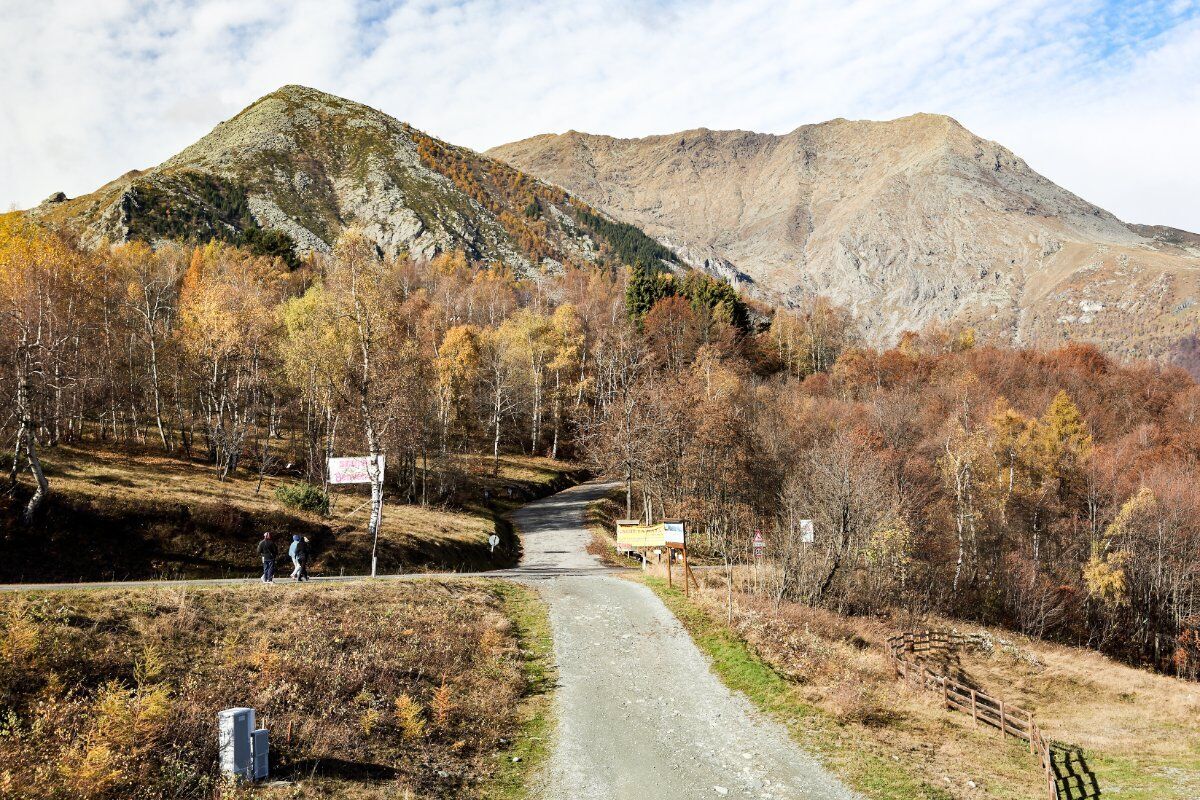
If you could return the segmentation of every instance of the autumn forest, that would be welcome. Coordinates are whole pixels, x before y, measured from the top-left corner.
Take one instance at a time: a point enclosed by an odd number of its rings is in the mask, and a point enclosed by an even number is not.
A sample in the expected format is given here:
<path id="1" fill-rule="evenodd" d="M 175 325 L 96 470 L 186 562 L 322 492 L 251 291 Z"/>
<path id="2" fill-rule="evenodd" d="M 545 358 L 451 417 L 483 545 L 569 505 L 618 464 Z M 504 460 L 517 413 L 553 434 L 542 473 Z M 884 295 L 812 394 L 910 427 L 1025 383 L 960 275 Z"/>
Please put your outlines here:
<path id="1" fill-rule="evenodd" d="M 7 536 L 19 536 L 56 497 L 39 457 L 61 445 L 93 442 L 143 447 L 206 464 L 218 475 L 291 472 L 319 494 L 328 491 L 325 463 L 330 455 L 385 453 L 389 503 L 440 504 L 455 489 L 454 455 L 524 453 L 576 460 L 625 483 L 623 502 L 633 517 L 689 519 L 698 556 L 728 566 L 751 562 L 753 535 L 762 533 L 772 571 L 759 588 L 777 600 L 797 600 L 850 614 L 939 612 L 1103 650 L 1127 661 L 1194 678 L 1200 671 L 1200 386 L 1182 369 L 1151 363 L 1118 363 L 1086 343 L 1045 350 L 993 347 L 967 329 L 910 332 L 889 350 L 873 349 L 852 314 L 817 297 L 800 308 L 775 311 L 746 300 L 716 278 L 653 266 L 576 267 L 523 277 L 452 251 L 430 259 L 384 258 L 367 238 L 348 231 L 331 254 L 297 261 L 253 254 L 230 244 L 126 244 L 83 252 L 62 237 L 12 215 L 0 219 L 0 377 Z M 800 520 L 814 521 L 814 541 L 803 541 Z"/>

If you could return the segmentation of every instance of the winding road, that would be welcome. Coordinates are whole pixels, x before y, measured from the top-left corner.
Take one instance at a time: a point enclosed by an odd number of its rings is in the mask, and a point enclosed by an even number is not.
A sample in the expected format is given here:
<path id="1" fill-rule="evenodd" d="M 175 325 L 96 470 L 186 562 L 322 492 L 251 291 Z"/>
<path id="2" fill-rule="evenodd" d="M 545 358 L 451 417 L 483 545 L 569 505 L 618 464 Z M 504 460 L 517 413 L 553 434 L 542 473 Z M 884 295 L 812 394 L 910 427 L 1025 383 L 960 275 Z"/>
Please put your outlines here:
<path id="1" fill-rule="evenodd" d="M 536 581 L 549 606 L 559 677 L 556 699 L 557 738 L 537 796 L 555 800 L 668 800 L 717 797 L 834 800 L 858 797 L 791 741 L 783 727 L 756 711 L 746 699 L 729 691 L 712 672 L 707 661 L 677 619 L 647 587 L 615 576 L 585 549 L 590 537 L 584 521 L 587 506 L 614 486 L 593 481 L 527 505 L 512 515 L 525 547 L 521 565 L 508 575 Z"/>
<path id="2" fill-rule="evenodd" d="M 556 713 L 557 729 L 552 755 L 532 795 L 549 800 L 673 800 L 726 797 L 772 800 L 848 800 L 858 797 L 788 738 L 785 728 L 758 712 L 745 698 L 726 689 L 677 619 L 647 587 L 621 578 L 585 550 L 592 536 L 585 525 L 586 508 L 616 485 L 591 481 L 526 505 L 511 515 L 522 537 L 523 555 L 518 567 L 468 575 L 520 580 L 536 586 L 548 603 L 559 676 Z M 257 579 L 0 585 L 0 590 L 56 590 L 148 586 L 252 583 Z M 382 576 L 378 580 L 407 580 L 444 576 L 443 572 Z M 317 578 L 314 583 L 364 579 L 360 576 Z"/>

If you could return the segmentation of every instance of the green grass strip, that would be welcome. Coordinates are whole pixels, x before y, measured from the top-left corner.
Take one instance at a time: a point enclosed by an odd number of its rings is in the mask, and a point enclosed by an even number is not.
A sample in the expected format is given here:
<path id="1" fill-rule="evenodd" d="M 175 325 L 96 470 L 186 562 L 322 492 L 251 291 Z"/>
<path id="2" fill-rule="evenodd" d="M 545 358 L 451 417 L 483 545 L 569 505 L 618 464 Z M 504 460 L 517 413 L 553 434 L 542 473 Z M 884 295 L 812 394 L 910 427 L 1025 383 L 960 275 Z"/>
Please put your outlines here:
<path id="1" fill-rule="evenodd" d="M 494 581 L 493 588 L 503 600 L 508 617 L 514 624 L 523 662 L 522 668 L 526 681 L 526 692 L 521 704 L 521 718 L 520 729 L 510 747 L 497 755 L 498 763 L 497 769 L 480 795 L 487 800 L 521 800 L 535 796 L 533 782 L 549 754 L 553 728 L 552 699 L 557 676 L 554 665 L 552 635 L 547 606 L 535 589 L 506 581 Z"/>
<path id="2" fill-rule="evenodd" d="M 865 796 L 874 800 L 952 800 L 953 796 L 943 788 L 933 786 L 907 769 L 904 765 L 873 751 L 829 714 L 806 701 L 797 687 L 756 656 L 744 640 L 697 604 L 684 596 L 681 589 L 667 587 L 665 580 L 647 577 L 644 581 L 679 619 L 698 646 L 711 660 L 714 671 L 726 686 L 745 695 L 757 707 L 785 725 L 793 739 L 808 752 L 816 754 L 828 768 Z"/>

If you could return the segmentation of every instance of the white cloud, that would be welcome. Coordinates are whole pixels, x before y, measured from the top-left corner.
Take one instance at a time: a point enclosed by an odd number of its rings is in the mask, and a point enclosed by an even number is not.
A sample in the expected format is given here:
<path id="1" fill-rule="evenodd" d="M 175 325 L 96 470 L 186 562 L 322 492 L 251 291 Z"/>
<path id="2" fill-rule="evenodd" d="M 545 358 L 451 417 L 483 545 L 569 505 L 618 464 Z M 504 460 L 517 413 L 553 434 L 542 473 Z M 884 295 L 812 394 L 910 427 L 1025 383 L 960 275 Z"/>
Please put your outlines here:
<path id="1" fill-rule="evenodd" d="M 1200 229 L 1200 160 L 1191 152 L 1200 121 L 1200 9 L 1194 0 L 1108 4 L 1095 0 L 875 0 L 869 2 L 744 0 L 559 2 L 555 0 L 462 0 L 454 3 L 329 0 L 180 0 L 0 1 L 0 88 L 0 203 L 29 206 L 55 190 L 83 193 L 133 167 L 144 167 L 165 159 L 250 102 L 285 83 L 303 83 L 373 105 L 445 139 L 479 149 L 537 133 L 572 129 L 632 136 L 703 126 L 780 132 L 833 117 L 888 118 L 920 110 L 952 114 L 977 133 L 1002 142 L 1054 180 L 1127 219 Z"/>

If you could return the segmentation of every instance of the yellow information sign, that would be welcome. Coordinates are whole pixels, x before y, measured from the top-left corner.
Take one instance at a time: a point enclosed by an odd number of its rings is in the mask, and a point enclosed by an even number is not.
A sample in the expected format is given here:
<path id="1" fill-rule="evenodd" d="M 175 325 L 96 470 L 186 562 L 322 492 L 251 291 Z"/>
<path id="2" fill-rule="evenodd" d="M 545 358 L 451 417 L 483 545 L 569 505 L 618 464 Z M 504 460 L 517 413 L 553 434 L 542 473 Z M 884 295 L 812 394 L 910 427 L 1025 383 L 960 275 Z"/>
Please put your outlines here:
<path id="1" fill-rule="evenodd" d="M 641 547 L 661 547 L 666 545 L 666 534 L 665 527 L 662 523 L 650 525 L 644 525 L 623 520 L 617 522 L 617 545 L 634 548 Z"/>

